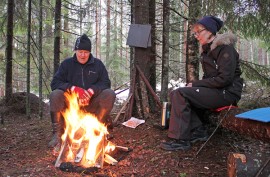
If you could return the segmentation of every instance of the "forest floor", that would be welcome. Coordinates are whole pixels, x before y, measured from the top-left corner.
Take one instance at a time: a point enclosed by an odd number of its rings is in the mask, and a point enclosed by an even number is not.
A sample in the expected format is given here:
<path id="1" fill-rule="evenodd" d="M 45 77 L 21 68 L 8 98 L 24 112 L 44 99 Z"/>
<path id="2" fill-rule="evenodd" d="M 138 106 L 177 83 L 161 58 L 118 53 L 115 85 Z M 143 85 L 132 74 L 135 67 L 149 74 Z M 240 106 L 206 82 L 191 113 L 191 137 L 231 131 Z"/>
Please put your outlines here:
<path id="1" fill-rule="evenodd" d="M 21 107 L 22 103 L 17 101 L 22 99 L 17 99 L 16 104 L 12 102 L 7 105 L 0 104 L 0 108 L 4 114 L 2 117 L 3 124 L 0 124 L 0 177 L 15 177 L 19 176 L 23 177 L 34 176 L 42 177 L 55 176 L 60 177 L 65 176 L 69 177 L 86 176 L 107 176 L 111 177 L 122 176 L 126 177 L 147 176 L 157 177 L 161 176 L 172 177 L 208 177 L 213 176 L 222 177 L 227 176 L 227 157 L 230 152 L 236 152 L 241 153 L 252 152 L 259 149 L 262 151 L 270 152 L 270 144 L 254 139 L 220 128 L 219 128 L 197 156 L 196 155 L 203 143 L 200 142 L 193 144 L 191 149 L 186 151 L 165 151 L 160 148 L 160 143 L 166 139 L 167 131 L 158 129 L 154 125 L 159 124 L 160 120 L 160 116 L 154 115 L 147 119 L 145 123 L 134 129 L 126 127 L 120 124 L 114 128 L 111 133 L 114 137 L 111 141 L 117 145 L 132 148 L 131 152 L 120 152 L 114 153 L 113 157 L 119 161 L 115 166 L 104 164 L 103 168 L 89 174 L 70 172 L 66 172 L 54 167 L 54 163 L 57 157 L 52 154 L 52 150 L 47 147 L 51 137 L 51 124 L 49 116 L 48 106 L 45 104 L 44 118 L 41 121 L 38 117 L 37 111 L 38 109 L 37 98 L 32 97 L 32 109 L 31 120 L 27 118 Z M 13 105 L 12 110 L 3 111 L 4 107 Z M 214 126 L 209 126 L 209 133 L 213 132 L 215 128 Z"/>

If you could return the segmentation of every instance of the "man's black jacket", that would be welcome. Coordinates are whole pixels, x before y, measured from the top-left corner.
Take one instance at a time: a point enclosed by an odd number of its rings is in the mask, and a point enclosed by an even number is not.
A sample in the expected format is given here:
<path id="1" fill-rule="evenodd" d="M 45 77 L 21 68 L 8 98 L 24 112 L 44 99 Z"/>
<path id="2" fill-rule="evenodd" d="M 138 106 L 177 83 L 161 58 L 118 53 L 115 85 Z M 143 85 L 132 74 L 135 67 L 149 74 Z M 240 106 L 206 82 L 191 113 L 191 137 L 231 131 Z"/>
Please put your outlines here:
<path id="1" fill-rule="evenodd" d="M 52 90 L 59 89 L 65 91 L 73 86 L 77 86 L 85 89 L 92 88 L 94 91 L 96 96 L 97 95 L 103 90 L 111 87 L 111 83 L 109 77 L 108 78 L 108 73 L 102 61 L 92 56 L 92 53 L 89 57 L 89 58 L 88 62 L 82 65 L 77 61 L 76 54 L 74 54 L 74 56 L 66 59 L 62 62 L 58 70 L 55 74 L 51 83 L 51 88 Z"/>

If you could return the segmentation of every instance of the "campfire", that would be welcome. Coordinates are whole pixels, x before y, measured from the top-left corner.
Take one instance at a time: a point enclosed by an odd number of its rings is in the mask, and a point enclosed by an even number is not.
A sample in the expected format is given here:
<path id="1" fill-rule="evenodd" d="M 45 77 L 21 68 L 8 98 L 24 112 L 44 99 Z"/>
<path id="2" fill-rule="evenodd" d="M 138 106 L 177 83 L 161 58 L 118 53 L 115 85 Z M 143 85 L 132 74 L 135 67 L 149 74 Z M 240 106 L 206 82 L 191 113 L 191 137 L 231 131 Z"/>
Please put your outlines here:
<path id="1" fill-rule="evenodd" d="M 65 96 L 68 101 L 68 108 L 62 113 L 65 121 L 65 130 L 61 138 L 62 142 L 58 157 L 55 163 L 55 167 L 59 167 L 63 163 L 71 163 L 77 166 L 86 168 L 93 167 L 102 168 L 104 162 L 114 165 L 118 163 L 115 159 L 108 155 L 108 152 L 113 151 L 116 147 L 121 148 L 125 151 L 125 147 L 117 146 L 112 143 L 105 138 L 108 134 L 107 128 L 104 124 L 98 121 L 98 118 L 93 115 L 82 110 L 78 104 L 76 94 L 69 93 L 65 93 Z"/>

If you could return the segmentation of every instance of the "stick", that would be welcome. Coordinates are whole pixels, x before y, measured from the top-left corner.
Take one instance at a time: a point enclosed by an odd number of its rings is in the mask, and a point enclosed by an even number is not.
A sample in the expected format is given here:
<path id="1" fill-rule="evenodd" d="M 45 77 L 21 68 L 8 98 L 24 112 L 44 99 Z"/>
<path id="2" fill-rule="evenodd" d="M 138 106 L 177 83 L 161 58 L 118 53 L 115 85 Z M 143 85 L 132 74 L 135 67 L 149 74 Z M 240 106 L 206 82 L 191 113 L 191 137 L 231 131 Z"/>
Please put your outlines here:
<path id="1" fill-rule="evenodd" d="M 135 94 L 136 106 L 137 108 L 138 116 L 142 118 L 144 117 L 143 109 L 142 102 L 139 97 L 139 94 L 137 89 L 134 90 Z"/>
<path id="2" fill-rule="evenodd" d="M 132 78 L 132 80 L 130 88 L 130 94 L 133 94 L 130 99 L 130 103 L 126 112 L 125 119 L 127 115 L 127 118 L 130 118 L 132 114 L 133 110 L 134 98 L 135 93 L 134 95 L 135 91 L 134 93 L 135 89 L 135 88 L 136 72 L 137 74 L 136 69 L 135 67 L 132 72 L 133 73 Z"/>
<path id="3" fill-rule="evenodd" d="M 154 98 L 159 107 L 162 108 L 162 104 L 161 104 L 159 99 L 153 89 L 144 75 L 140 68 L 136 65 L 136 67 L 140 75 L 140 76 L 146 85 L 150 92 Z"/>
<path id="4" fill-rule="evenodd" d="M 114 91 L 115 91 L 128 84 L 129 83 L 130 83 L 130 81 L 125 83 L 121 85 L 114 89 Z"/>
<path id="5" fill-rule="evenodd" d="M 124 121 L 126 118 L 130 118 L 132 116 L 133 108 L 134 100 L 134 96 L 132 92 L 131 95 L 132 93 L 130 100 L 130 104 L 128 106 L 127 113 L 127 117 L 124 118 Z"/>
<path id="6" fill-rule="evenodd" d="M 268 159 L 263 165 L 258 172 L 255 177 L 259 177 L 264 168 L 265 168 L 270 161 L 270 158 L 268 158 Z"/>
<path id="7" fill-rule="evenodd" d="M 123 151 L 128 152 L 132 150 L 133 149 L 127 148 L 129 147 L 119 146 L 115 146 L 115 148 L 116 148 Z"/>
<path id="8" fill-rule="evenodd" d="M 129 87 L 126 88 L 114 94 L 116 94 L 117 95 L 129 89 Z"/>
<path id="9" fill-rule="evenodd" d="M 55 167 L 59 167 L 61 164 L 61 160 L 60 162 L 61 158 L 61 157 L 66 145 L 67 139 L 68 134 L 66 132 L 66 136 L 64 140 L 61 145 L 61 149 L 57 159 L 55 163 Z M 67 131 L 68 133 L 68 130 Z"/>
<path id="10" fill-rule="evenodd" d="M 204 143 L 197 152 L 195 156 L 197 156 L 203 148 L 211 138 L 214 134 L 221 124 L 222 122 L 225 118 L 230 110 L 232 106 L 232 104 L 231 104 L 228 109 L 226 113 L 220 121 L 215 129 L 212 133 L 208 138 L 207 141 L 204 142 Z"/>
<path id="11" fill-rule="evenodd" d="M 113 143 L 110 141 L 108 142 L 113 145 L 114 145 L 116 149 L 118 149 L 122 151 L 126 151 L 127 152 L 132 151 L 132 149 L 128 147 L 122 146 L 117 145 Z"/>
<path id="12" fill-rule="evenodd" d="M 117 123 L 116 122 L 118 119 L 123 110 L 127 107 L 126 106 L 128 103 L 132 95 L 132 93 L 131 93 L 126 101 L 119 112 L 118 113 L 113 122 L 113 123 Z"/>
<path id="13" fill-rule="evenodd" d="M 149 114 L 150 110 L 149 106 L 150 108 L 149 103 L 149 98 L 147 92 L 146 84 L 144 84 L 142 80 L 140 80 L 141 96 L 142 109 L 144 114 L 144 118 L 148 118 L 150 117 Z"/>

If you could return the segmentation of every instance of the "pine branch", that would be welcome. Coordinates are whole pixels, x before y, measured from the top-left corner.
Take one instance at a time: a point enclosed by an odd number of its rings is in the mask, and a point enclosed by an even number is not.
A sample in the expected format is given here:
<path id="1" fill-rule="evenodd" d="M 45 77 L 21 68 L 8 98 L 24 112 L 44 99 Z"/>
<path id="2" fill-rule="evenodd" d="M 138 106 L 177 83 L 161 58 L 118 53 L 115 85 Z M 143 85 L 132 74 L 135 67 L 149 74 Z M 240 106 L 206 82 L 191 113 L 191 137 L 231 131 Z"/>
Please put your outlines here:
<path id="1" fill-rule="evenodd" d="M 263 85 L 270 86 L 270 68 L 267 66 L 265 66 L 261 65 L 246 61 L 242 60 L 240 60 L 241 67 L 244 74 L 248 79 L 258 81 Z"/>

